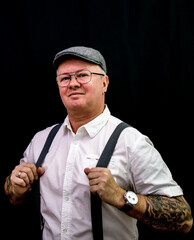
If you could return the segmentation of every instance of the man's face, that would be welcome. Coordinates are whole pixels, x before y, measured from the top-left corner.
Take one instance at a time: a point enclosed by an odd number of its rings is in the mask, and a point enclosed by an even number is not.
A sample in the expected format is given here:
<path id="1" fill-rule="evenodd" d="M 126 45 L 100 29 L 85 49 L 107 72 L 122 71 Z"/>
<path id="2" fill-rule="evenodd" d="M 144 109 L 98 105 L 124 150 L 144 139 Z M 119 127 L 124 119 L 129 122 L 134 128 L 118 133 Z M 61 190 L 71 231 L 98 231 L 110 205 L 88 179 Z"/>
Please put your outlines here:
<path id="1" fill-rule="evenodd" d="M 81 84 L 77 82 L 73 75 L 70 82 L 67 87 L 59 87 L 59 90 L 62 101 L 67 110 L 68 114 L 73 113 L 77 113 L 81 111 L 83 113 L 94 113 L 98 111 L 102 111 L 104 107 L 104 94 L 107 89 L 108 85 L 108 75 L 102 76 L 96 75 L 92 75 L 91 81 L 85 84 Z M 77 71 L 82 70 L 88 70 L 91 72 L 99 73 L 103 73 L 103 71 L 98 65 L 87 62 L 80 59 L 68 59 L 60 64 L 57 71 L 57 75 L 64 73 L 69 73 L 73 74 Z"/>

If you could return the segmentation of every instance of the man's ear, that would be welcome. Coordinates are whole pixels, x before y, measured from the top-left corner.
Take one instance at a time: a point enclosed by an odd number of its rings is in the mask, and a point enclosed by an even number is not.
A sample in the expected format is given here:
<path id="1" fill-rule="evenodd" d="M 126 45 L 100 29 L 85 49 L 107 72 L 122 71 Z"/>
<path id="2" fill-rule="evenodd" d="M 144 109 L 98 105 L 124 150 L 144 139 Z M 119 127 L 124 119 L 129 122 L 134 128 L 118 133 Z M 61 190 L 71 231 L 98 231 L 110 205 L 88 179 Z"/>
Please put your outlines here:
<path id="1" fill-rule="evenodd" d="M 109 78 L 106 74 L 103 78 L 103 89 L 104 93 L 107 91 L 109 83 Z"/>

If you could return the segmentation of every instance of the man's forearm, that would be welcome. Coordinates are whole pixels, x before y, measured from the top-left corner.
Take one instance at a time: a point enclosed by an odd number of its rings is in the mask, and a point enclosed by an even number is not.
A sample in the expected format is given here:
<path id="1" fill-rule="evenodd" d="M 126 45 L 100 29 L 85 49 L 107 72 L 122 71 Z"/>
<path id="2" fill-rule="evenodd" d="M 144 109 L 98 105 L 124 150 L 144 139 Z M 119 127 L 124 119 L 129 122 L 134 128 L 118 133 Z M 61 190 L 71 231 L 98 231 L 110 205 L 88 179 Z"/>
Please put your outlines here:
<path id="1" fill-rule="evenodd" d="M 146 196 L 146 211 L 141 221 L 157 229 L 164 230 L 176 231 L 180 231 L 186 233 L 189 231 L 192 226 L 193 220 L 192 221 L 191 211 L 190 207 L 186 201 L 183 196 L 173 197 L 175 198 L 170 198 L 162 196 Z"/>
<path id="2" fill-rule="evenodd" d="M 128 215 L 139 220 L 148 225 L 156 229 L 164 230 L 179 231 L 186 233 L 191 229 L 193 222 L 191 211 L 190 207 L 186 201 L 183 196 L 175 197 L 169 197 L 153 195 L 148 195 L 146 196 L 138 194 L 138 203 L 127 212 Z M 109 169 L 105 168 L 93 168 L 91 169 L 87 168 L 83 170 L 88 177 L 90 186 L 90 191 L 95 194 L 98 194 L 101 199 L 105 202 L 121 210 L 125 203 L 124 195 L 126 191 L 117 185 Z"/>
<path id="3" fill-rule="evenodd" d="M 13 190 L 13 186 L 11 180 L 11 173 L 6 179 L 5 185 L 4 186 L 5 192 L 9 199 L 12 204 L 16 205 L 21 204 L 24 200 L 24 196 L 20 197 L 22 196 L 18 196 L 14 195 Z"/>
<path id="4" fill-rule="evenodd" d="M 172 198 L 161 196 L 145 196 L 139 195 L 139 202 L 137 206 L 135 206 L 132 210 L 128 212 L 129 215 L 136 218 L 142 222 L 156 229 L 162 230 L 167 231 L 165 230 L 174 231 L 180 231 L 186 233 L 191 229 L 193 222 L 192 216 L 191 215 L 191 211 L 190 207 L 186 201 L 183 196 L 176 197 Z"/>

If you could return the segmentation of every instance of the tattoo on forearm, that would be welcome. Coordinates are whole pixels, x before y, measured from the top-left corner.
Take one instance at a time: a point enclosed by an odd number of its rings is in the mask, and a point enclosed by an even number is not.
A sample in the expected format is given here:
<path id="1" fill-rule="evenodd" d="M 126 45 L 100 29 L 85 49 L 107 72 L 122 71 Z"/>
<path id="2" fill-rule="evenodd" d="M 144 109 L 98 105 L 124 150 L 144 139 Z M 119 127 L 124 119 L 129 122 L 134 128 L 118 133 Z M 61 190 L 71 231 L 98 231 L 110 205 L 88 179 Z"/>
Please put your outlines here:
<path id="1" fill-rule="evenodd" d="M 11 178 L 11 173 L 6 179 L 5 191 L 10 201 L 12 200 L 11 191 L 10 189 L 12 185 Z"/>
<path id="2" fill-rule="evenodd" d="M 177 230 L 177 231 L 181 229 L 183 230 L 187 228 L 188 226 L 188 222 L 192 219 L 190 206 L 188 204 L 185 200 L 183 196 L 179 196 L 174 198 L 170 198 L 161 196 L 146 196 L 146 199 L 147 209 L 142 221 L 143 222 L 157 229 L 166 230 Z"/>
<path id="3" fill-rule="evenodd" d="M 11 185 L 12 187 L 11 178 L 11 173 L 7 178 L 7 183 L 6 190 L 8 194 L 10 190 Z"/>

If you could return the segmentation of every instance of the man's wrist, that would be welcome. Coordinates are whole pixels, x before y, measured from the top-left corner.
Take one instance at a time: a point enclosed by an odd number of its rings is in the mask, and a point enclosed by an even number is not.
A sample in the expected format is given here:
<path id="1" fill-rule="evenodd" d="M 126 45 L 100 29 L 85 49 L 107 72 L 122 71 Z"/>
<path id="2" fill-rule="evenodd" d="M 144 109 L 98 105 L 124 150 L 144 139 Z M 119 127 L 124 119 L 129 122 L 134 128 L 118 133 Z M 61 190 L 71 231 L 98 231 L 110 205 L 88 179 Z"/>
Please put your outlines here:
<path id="1" fill-rule="evenodd" d="M 127 191 L 125 192 L 123 197 L 125 202 L 124 206 L 123 206 L 118 210 L 120 210 L 126 213 L 128 212 L 136 206 L 138 202 L 138 196 L 132 191 Z"/>
<path id="2" fill-rule="evenodd" d="M 117 200 L 118 204 L 117 208 L 119 209 L 122 208 L 125 204 L 124 193 L 125 195 L 126 190 L 125 190 L 121 188 L 120 189 L 118 197 L 118 202 Z"/>

